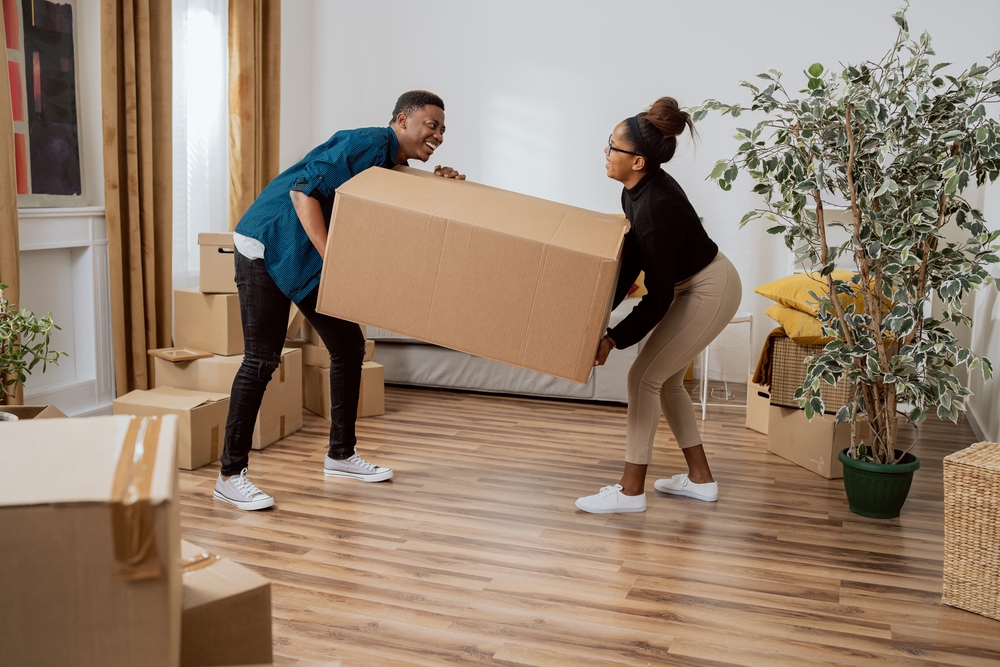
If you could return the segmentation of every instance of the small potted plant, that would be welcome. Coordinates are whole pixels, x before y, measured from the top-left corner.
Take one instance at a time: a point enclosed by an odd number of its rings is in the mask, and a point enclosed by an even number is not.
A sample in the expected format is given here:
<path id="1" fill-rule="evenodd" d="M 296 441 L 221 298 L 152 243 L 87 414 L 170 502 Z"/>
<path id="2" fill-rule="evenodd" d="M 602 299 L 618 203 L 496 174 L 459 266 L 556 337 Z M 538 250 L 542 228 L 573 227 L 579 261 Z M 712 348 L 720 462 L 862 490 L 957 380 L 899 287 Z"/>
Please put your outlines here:
<path id="1" fill-rule="evenodd" d="M 821 353 L 807 358 L 807 378 L 795 395 L 809 418 L 824 412 L 820 383 L 848 382 L 852 399 L 836 413 L 836 423 L 851 422 L 851 446 L 840 453 L 850 508 L 866 516 L 897 517 L 918 462 L 900 439 L 900 422 L 922 423 L 930 411 L 954 422 L 971 392 L 953 373 L 957 365 L 980 369 L 986 380 L 992 375 L 992 363 L 959 344 L 951 326 L 972 326 L 962 307 L 965 295 L 994 281 L 988 267 L 997 262 L 1000 231 L 990 233 L 981 214 L 962 196 L 966 189 L 996 180 L 1000 172 L 1000 123 L 991 117 L 1000 98 L 1000 51 L 954 75 L 948 63 L 931 64 L 931 37 L 910 38 L 904 9 L 893 15 L 899 29 L 895 43 L 879 61 L 843 66 L 834 73 L 815 63 L 806 70 L 806 90 L 789 92 L 776 69 L 758 75 L 760 83 L 741 82 L 753 96 L 749 106 L 709 100 L 692 112 L 698 121 L 712 109 L 735 118 L 745 113 L 763 116 L 754 126 L 736 132 L 741 143 L 733 159 L 719 161 L 710 176 L 728 191 L 742 171 L 750 176 L 764 204 L 744 216 L 740 224 L 761 218 L 769 221 L 769 234 L 780 234 L 800 265 L 823 276 L 826 292 L 815 295 L 825 336 L 833 338 Z M 890 494 L 886 486 L 857 481 L 858 471 L 894 473 L 900 479 L 892 503 L 885 507 L 866 504 Z M 850 281 L 832 278 L 838 261 L 852 263 L 856 273 Z M 927 316 L 932 290 L 944 304 L 941 319 Z M 842 216 L 830 215 L 835 206 L 845 211 Z M 867 489 L 873 498 L 858 496 Z"/>
<path id="2" fill-rule="evenodd" d="M 40 318 L 30 311 L 9 303 L 3 295 L 8 285 L 0 284 L 0 398 L 14 395 L 19 385 L 23 385 L 34 368 L 41 362 L 43 373 L 49 363 L 58 364 L 58 358 L 66 353 L 49 349 L 52 329 L 60 329 L 53 322 L 51 312 L 46 317 Z M 17 417 L 11 413 L 3 411 L 4 406 L 0 403 L 0 421 L 16 421 Z"/>

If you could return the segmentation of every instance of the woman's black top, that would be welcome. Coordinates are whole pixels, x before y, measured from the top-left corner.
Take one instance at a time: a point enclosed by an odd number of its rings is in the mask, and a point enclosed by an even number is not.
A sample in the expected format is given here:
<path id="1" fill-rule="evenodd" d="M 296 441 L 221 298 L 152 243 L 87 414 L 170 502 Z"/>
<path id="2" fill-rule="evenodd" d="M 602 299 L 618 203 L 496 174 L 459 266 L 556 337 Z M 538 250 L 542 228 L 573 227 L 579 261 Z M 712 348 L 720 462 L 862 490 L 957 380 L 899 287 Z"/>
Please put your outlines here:
<path id="1" fill-rule="evenodd" d="M 675 284 L 695 275 L 711 263 L 718 253 L 718 247 L 707 235 L 696 212 L 678 183 L 659 167 L 648 174 L 630 190 L 623 189 L 622 206 L 626 217 L 631 223 L 631 230 L 625 235 L 622 261 L 614 299 L 615 308 L 623 301 L 641 271 L 645 272 L 644 282 L 647 292 L 626 318 L 607 332 L 620 350 L 638 342 L 658 324 L 668 310 L 673 299 Z"/>

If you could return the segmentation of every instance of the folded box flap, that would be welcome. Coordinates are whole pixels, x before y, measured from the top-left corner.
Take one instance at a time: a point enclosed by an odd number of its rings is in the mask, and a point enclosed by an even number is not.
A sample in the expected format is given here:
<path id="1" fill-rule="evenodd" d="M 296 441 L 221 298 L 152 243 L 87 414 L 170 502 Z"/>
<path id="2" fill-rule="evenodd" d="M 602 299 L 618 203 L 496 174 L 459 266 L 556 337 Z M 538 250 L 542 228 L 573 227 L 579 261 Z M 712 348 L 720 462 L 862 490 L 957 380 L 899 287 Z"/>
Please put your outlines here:
<path id="1" fill-rule="evenodd" d="M 205 405 L 229 399 L 229 394 L 205 392 L 162 386 L 149 390 L 136 390 L 117 399 L 116 402 L 125 405 L 137 405 L 159 407 L 180 410 L 190 410 Z"/>
<path id="2" fill-rule="evenodd" d="M 152 349 L 147 351 L 148 355 L 163 359 L 172 363 L 177 363 L 212 357 L 213 353 L 188 347 L 173 347 L 169 348 Z"/>
<path id="3" fill-rule="evenodd" d="M 181 540 L 181 549 L 183 580 L 183 595 L 182 608 L 186 610 L 229 597 L 269 586 L 271 581 L 246 567 L 215 554 L 186 540 Z"/>
<path id="4" fill-rule="evenodd" d="M 0 507 L 71 503 L 109 502 L 113 499 L 116 474 L 127 436 L 135 418 L 127 415 L 89 418 L 30 420 L 0 425 Z M 177 416 L 168 415 L 160 418 L 156 447 L 146 448 L 146 455 L 155 457 L 149 462 L 152 472 L 142 493 L 155 506 L 172 496 L 176 458 Z"/>

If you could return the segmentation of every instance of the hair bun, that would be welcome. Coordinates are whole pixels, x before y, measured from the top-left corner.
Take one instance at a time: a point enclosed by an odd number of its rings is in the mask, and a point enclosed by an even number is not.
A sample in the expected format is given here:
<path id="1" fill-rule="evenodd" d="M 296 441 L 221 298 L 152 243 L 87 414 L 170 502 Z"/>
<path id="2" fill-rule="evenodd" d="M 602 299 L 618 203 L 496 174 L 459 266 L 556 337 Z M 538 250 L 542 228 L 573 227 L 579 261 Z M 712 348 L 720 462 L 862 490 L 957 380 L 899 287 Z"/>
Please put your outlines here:
<path id="1" fill-rule="evenodd" d="M 690 115 L 679 108 L 677 101 L 671 97 L 661 97 L 652 104 L 643 115 L 644 119 L 651 123 L 663 137 L 678 137 L 687 127 L 694 135 L 694 124 Z"/>

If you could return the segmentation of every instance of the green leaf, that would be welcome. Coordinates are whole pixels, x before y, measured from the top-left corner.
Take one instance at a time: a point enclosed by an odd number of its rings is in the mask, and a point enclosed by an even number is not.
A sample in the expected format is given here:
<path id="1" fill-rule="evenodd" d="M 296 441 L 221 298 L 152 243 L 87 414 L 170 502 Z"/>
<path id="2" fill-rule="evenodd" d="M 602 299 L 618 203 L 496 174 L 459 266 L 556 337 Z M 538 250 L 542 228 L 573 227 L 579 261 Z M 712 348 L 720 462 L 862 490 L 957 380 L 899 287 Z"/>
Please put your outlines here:
<path id="1" fill-rule="evenodd" d="M 716 179 L 720 178 L 727 168 L 729 164 L 727 160 L 722 160 L 720 159 L 715 165 L 709 177 L 711 179 Z"/>
<path id="2" fill-rule="evenodd" d="M 819 63 L 814 63 L 808 68 L 807 72 L 810 77 L 817 78 L 821 76 L 824 70 L 823 65 Z"/>

